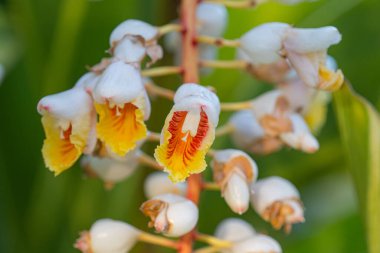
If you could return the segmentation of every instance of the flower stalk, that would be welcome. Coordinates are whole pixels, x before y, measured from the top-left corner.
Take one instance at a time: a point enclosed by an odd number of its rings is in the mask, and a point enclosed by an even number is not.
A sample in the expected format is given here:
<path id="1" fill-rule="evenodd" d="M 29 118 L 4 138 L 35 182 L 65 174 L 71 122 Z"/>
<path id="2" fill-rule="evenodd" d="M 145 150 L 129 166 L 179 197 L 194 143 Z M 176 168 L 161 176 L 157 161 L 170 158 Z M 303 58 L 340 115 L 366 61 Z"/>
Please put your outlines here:
<path id="1" fill-rule="evenodd" d="M 232 48 L 240 47 L 240 41 L 238 40 L 229 40 L 222 38 L 218 38 L 207 36 L 198 36 L 197 38 L 197 42 L 216 46 L 221 47 L 234 47 Z"/>
<path id="2" fill-rule="evenodd" d="M 182 39 L 182 53 L 183 57 L 182 59 L 183 79 L 184 83 L 198 83 L 199 79 L 198 67 L 198 48 L 197 43 L 194 43 L 197 33 L 196 22 L 197 24 L 196 15 L 196 10 L 198 1 L 190 0 L 181 0 L 180 14 L 181 24 L 183 28 Z M 188 179 L 187 198 L 192 201 L 197 205 L 199 201 L 202 184 L 202 178 L 201 174 L 193 174 Z M 191 253 L 193 250 L 193 244 L 195 235 L 195 231 L 191 231 L 180 239 L 180 246 L 178 252 L 181 253 Z"/>
<path id="3" fill-rule="evenodd" d="M 256 0 L 218 0 L 205 0 L 205 2 L 212 3 L 216 3 L 221 4 L 227 7 L 234 8 L 251 8 L 256 6 L 257 2 Z"/>
<path id="4" fill-rule="evenodd" d="M 242 60 L 203 60 L 199 62 L 199 66 L 202 67 L 216 68 L 227 69 L 241 69 L 245 70 L 249 69 L 251 65 L 249 62 Z"/>
<path id="5" fill-rule="evenodd" d="M 144 232 L 143 232 L 139 235 L 138 239 L 143 242 L 147 243 L 161 246 L 174 249 L 178 249 L 178 245 L 179 246 L 178 242 L 168 239 L 164 237 L 154 235 Z"/>
<path id="6" fill-rule="evenodd" d="M 181 67 L 173 66 L 165 66 L 163 67 L 159 67 L 147 69 L 141 71 L 142 76 L 147 77 L 154 77 L 170 75 L 177 74 L 181 74 L 183 70 Z"/>

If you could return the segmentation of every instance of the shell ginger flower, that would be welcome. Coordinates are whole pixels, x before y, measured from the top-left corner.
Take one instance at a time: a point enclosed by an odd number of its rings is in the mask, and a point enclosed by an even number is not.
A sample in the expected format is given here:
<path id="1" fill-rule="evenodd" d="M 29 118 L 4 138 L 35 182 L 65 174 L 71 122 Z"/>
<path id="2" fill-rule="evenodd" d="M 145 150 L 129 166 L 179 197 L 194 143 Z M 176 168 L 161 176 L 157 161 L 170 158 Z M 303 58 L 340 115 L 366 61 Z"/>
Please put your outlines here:
<path id="1" fill-rule="evenodd" d="M 94 142 L 90 139 L 96 139 L 93 129 L 96 118 L 91 97 L 84 89 L 77 87 L 63 92 L 47 96 L 40 100 L 37 107 L 38 111 L 42 116 L 42 122 L 46 137 L 43 145 L 42 152 L 46 166 L 57 175 L 69 168 L 73 165 L 83 152 L 90 152 L 91 147 L 87 145 Z"/>
<path id="2" fill-rule="evenodd" d="M 286 23 L 267 23 L 254 28 L 241 37 L 241 41 L 242 49 L 249 58 L 253 65 L 271 64 L 280 61 L 283 56 L 288 60 L 299 76 L 305 84 L 315 88 L 331 91 L 339 89 L 343 82 L 344 77 L 340 70 L 334 71 L 327 68 L 326 63 L 327 51 L 329 47 L 340 42 L 341 36 L 338 30 L 334 27 L 311 28 L 307 29 L 294 28 Z"/>
<path id="3" fill-rule="evenodd" d="M 155 151 L 155 157 L 159 164 L 163 166 L 165 171 L 168 172 L 171 180 L 177 182 L 185 180 L 190 174 L 202 172 L 206 167 L 205 156 L 214 140 L 215 136 L 215 129 L 218 123 L 220 108 L 220 104 L 216 95 L 208 89 L 197 84 L 183 84 L 177 91 L 174 98 L 174 105 L 166 119 L 161 135 L 161 142 Z"/>
<path id="4" fill-rule="evenodd" d="M 106 144 L 112 151 L 120 156 L 124 156 L 128 152 L 136 147 L 137 142 L 143 139 L 147 136 L 147 129 L 143 120 L 147 120 L 150 114 L 150 105 L 139 71 L 131 65 L 118 61 L 109 65 L 100 77 L 94 89 L 93 95 L 94 97 L 96 110 L 99 116 L 99 121 L 97 125 L 97 130 L 98 138 Z"/>

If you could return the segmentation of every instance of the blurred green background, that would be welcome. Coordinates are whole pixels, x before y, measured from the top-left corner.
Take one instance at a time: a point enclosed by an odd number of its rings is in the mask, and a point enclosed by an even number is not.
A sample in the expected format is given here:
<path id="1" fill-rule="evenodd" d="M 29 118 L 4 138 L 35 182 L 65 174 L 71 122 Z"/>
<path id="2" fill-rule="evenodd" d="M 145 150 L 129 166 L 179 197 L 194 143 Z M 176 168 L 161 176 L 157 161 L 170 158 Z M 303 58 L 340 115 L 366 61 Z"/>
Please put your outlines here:
<path id="1" fill-rule="evenodd" d="M 42 96 L 69 88 L 85 71 L 85 66 L 94 64 L 101 58 L 108 47 L 108 37 L 113 28 L 122 21 L 129 18 L 141 19 L 156 25 L 162 25 L 177 17 L 178 1 L 168 0 L 9 0 L 0 2 L 0 63 L 5 66 L 7 73 L 0 87 L 0 252 L 77 252 L 72 247 L 79 231 L 89 228 L 96 219 L 107 217 L 124 220 L 140 228 L 146 228 L 147 219 L 137 210 L 144 198 L 142 191 L 143 179 L 150 169 L 142 168 L 124 182 L 119 184 L 111 191 L 106 191 L 100 181 L 84 178 L 78 165 L 56 178 L 44 166 L 40 151 L 44 136 L 36 106 Z M 259 231 L 270 234 L 280 241 L 286 253 L 367 253 L 364 231 L 355 194 L 340 141 L 333 110 L 330 108 L 327 122 L 320 135 L 321 150 L 313 156 L 289 150 L 265 157 L 254 157 L 259 164 L 260 176 L 279 175 L 292 180 L 300 189 L 306 208 L 306 224 L 296 225 L 291 235 L 275 232 L 251 210 L 244 215 Z M 380 86 L 378 82 L 380 63 L 380 1 L 370 0 L 326 0 L 287 6 L 273 3 L 264 5 L 254 10 L 230 10 L 230 20 L 226 38 L 235 38 L 255 25 L 270 21 L 283 21 L 302 27 L 337 26 L 343 35 L 343 41 L 329 51 L 336 59 L 356 90 L 380 107 Z M 202 84 L 216 87 L 221 101 L 234 101 L 251 98 L 270 87 L 252 80 L 247 74 L 234 71 L 216 71 L 202 80 Z M 200 231 L 212 233 L 220 220 L 233 215 L 217 192 L 206 192 L 202 197 L 200 223 Z M 156 99 L 153 103 L 153 115 L 147 124 L 151 130 L 159 131 L 171 106 L 169 102 Z M 156 78 L 157 84 L 174 89 L 181 83 L 178 77 Z M 139 244 L 132 252 L 171 252 L 156 247 Z M 232 147 L 229 138 L 221 138 L 215 144 L 215 148 Z M 234 57 L 234 50 L 224 48 L 220 53 L 220 58 L 227 59 Z M 171 55 L 157 65 L 172 65 Z M 144 149 L 150 153 L 155 146 L 145 145 Z M 223 113 L 221 123 L 225 122 L 229 115 Z"/>

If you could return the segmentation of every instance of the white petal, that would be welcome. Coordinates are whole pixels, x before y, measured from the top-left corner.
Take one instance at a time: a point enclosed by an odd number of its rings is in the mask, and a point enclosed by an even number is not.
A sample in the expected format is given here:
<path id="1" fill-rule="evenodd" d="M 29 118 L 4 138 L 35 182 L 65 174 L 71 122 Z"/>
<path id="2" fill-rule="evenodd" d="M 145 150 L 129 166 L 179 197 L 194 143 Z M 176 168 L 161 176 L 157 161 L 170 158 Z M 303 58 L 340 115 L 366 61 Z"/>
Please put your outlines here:
<path id="1" fill-rule="evenodd" d="M 191 201 L 181 196 L 172 194 L 164 194 L 152 198 L 166 202 L 168 205 L 166 212 L 166 217 L 169 224 L 169 231 L 166 232 L 165 235 L 173 237 L 178 237 L 183 235 L 189 232 L 196 226 L 198 219 L 198 209 L 196 205 Z"/>
<path id="2" fill-rule="evenodd" d="M 113 55 L 118 59 L 127 63 L 133 63 L 142 61 L 146 53 L 146 50 L 144 45 L 142 41 L 135 37 L 126 35 L 119 43 L 118 43 L 114 50 Z"/>
<path id="3" fill-rule="evenodd" d="M 308 153 L 312 153 L 316 152 L 319 148 L 319 144 L 316 138 L 311 134 L 309 129 L 306 123 L 302 117 L 298 114 L 291 114 L 290 118 L 292 122 L 293 130 L 292 132 L 286 133 L 281 134 L 280 137 L 285 143 L 292 147 L 303 151 Z"/>
<path id="4" fill-rule="evenodd" d="M 263 116 L 269 114 L 273 114 L 275 111 L 278 98 L 283 95 L 281 91 L 276 89 L 264 93 L 254 99 L 252 103 L 252 110 L 256 118 L 260 119 Z"/>
<path id="5" fill-rule="evenodd" d="M 247 179 L 243 173 L 239 173 L 233 172 L 230 176 L 222 193 L 225 200 L 232 211 L 240 215 L 247 211 L 249 206 L 250 194 L 250 190 L 247 181 Z"/>
<path id="6" fill-rule="evenodd" d="M 91 93 L 93 90 L 96 84 L 99 79 L 99 75 L 98 75 L 93 72 L 88 72 L 82 76 L 77 82 L 74 87 L 77 88 L 81 88 L 86 90 L 86 91 Z"/>
<path id="7" fill-rule="evenodd" d="M 258 168 L 256 163 L 249 155 L 244 152 L 240 150 L 234 149 L 226 149 L 222 150 L 218 150 L 214 152 L 213 160 L 219 163 L 227 163 L 233 159 L 237 157 L 243 157 L 250 164 L 249 168 L 242 168 L 245 169 L 250 169 L 252 172 L 253 177 L 251 182 L 252 182 L 256 181 L 258 174 Z"/>
<path id="8" fill-rule="evenodd" d="M 216 37 L 221 37 L 224 32 L 228 19 L 228 13 L 226 8 L 224 5 L 211 3 L 200 3 L 197 8 L 196 13 L 198 24 L 198 34 Z"/>
<path id="9" fill-rule="evenodd" d="M 177 110 L 187 110 L 187 111 L 203 109 L 206 113 L 215 128 L 217 125 L 219 120 L 220 108 L 220 103 L 218 98 L 215 93 L 214 93 L 207 88 L 197 84 L 187 83 L 180 86 L 175 95 L 174 100 L 175 106 L 173 107 Z"/>
<path id="10" fill-rule="evenodd" d="M 58 119 L 66 120 L 71 121 L 80 118 L 85 115 L 91 113 L 93 107 L 91 98 L 87 92 L 81 88 L 73 88 L 66 91 L 51 95 L 46 96 L 39 101 L 37 108 L 38 112 L 42 115 L 49 114 Z"/>
<path id="11" fill-rule="evenodd" d="M 247 148 L 253 143 L 261 138 L 265 135 L 263 128 L 260 125 L 256 118 L 251 111 L 247 110 L 243 110 L 233 114 L 229 122 L 234 126 L 235 131 L 231 135 L 234 142 L 237 147 L 243 148 Z"/>
<path id="12" fill-rule="evenodd" d="M 233 242 L 236 242 L 247 239 L 253 236 L 257 233 L 256 232 L 252 226 L 244 220 L 236 218 L 229 218 L 224 220 L 217 226 L 215 234 L 216 237 L 225 240 Z"/>
<path id="13" fill-rule="evenodd" d="M 144 188 L 145 196 L 149 199 L 150 199 L 156 196 L 169 193 L 173 194 L 177 194 L 183 196 L 185 196 L 187 187 L 187 183 L 178 183 L 176 184 L 171 181 L 168 177 L 167 173 L 161 172 L 154 172 L 156 173 L 151 173 L 145 180 L 144 184 Z"/>
<path id="14" fill-rule="evenodd" d="M 326 62 L 326 67 L 331 70 L 333 71 L 337 71 L 338 67 L 336 60 L 331 56 L 329 55 L 327 55 Z"/>
<path id="15" fill-rule="evenodd" d="M 134 246 L 137 241 L 138 236 L 140 232 L 138 230 L 126 223 L 109 219 L 102 219 L 94 223 L 91 228 L 90 233 L 92 249 L 94 253 L 126 253 Z"/>
<path id="16" fill-rule="evenodd" d="M 233 250 L 232 248 L 232 253 L 264 253 L 282 253 L 282 251 L 281 247 L 278 243 L 277 241 L 270 237 L 265 235 L 257 235 L 238 243 L 234 245 Z"/>
<path id="17" fill-rule="evenodd" d="M 276 62 L 281 59 L 279 52 L 282 48 L 282 43 L 287 31 L 291 27 L 287 24 L 283 23 L 277 23 L 267 23 L 254 28 L 245 34 L 241 38 L 241 47 L 244 52 L 249 56 L 252 63 L 255 64 L 268 64 Z"/>
<path id="18" fill-rule="evenodd" d="M 276 201 L 280 201 L 294 198 L 299 199 L 300 195 L 298 191 L 292 183 L 285 179 L 277 176 L 273 176 L 264 179 L 258 180 L 256 183 L 252 184 L 252 196 L 251 201 L 252 199 L 252 204 L 254 208 L 258 214 L 263 214 L 266 208 Z"/>
<path id="19" fill-rule="evenodd" d="M 108 66 L 101 76 L 95 88 L 94 93 L 94 98 L 96 102 L 101 103 L 105 103 L 107 99 L 111 103 L 118 104 L 122 104 L 130 102 L 134 100 L 139 96 L 143 94 L 144 90 L 142 79 L 138 70 L 132 66 L 119 61 L 113 63 Z"/>
<path id="20" fill-rule="evenodd" d="M 112 32 L 110 38 L 110 47 L 114 46 L 114 43 L 116 43 L 121 40 L 124 36 L 129 35 L 135 35 L 143 37 L 146 41 L 150 40 L 157 36 L 158 32 L 158 31 L 157 27 L 155 27 L 149 24 L 139 20 L 130 19 L 123 22 L 116 27 Z"/>
<path id="21" fill-rule="evenodd" d="M 117 160 L 110 158 L 106 157 L 102 158 L 91 156 L 87 156 L 83 157 L 81 162 L 82 166 L 89 166 L 93 172 L 97 174 L 99 178 L 106 182 L 119 182 L 123 180 L 132 174 L 136 169 L 138 165 L 138 161 L 137 159 L 136 152 L 130 152 L 124 161 Z"/>
<path id="22" fill-rule="evenodd" d="M 308 53 L 322 51 L 326 51 L 331 45 L 338 44 L 341 40 L 341 35 L 337 29 L 337 28 L 330 26 L 326 27 L 318 28 L 294 28 L 289 30 L 285 40 L 284 41 L 284 46 L 287 51 L 293 51 L 299 53 Z"/>

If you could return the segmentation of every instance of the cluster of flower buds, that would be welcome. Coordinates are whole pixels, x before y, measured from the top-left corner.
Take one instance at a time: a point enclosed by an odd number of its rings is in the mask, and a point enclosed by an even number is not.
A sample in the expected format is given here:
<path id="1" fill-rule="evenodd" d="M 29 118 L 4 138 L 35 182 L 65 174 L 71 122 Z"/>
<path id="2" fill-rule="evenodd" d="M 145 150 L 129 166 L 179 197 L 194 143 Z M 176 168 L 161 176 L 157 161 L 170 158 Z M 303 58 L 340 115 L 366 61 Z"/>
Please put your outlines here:
<path id="1" fill-rule="evenodd" d="M 278 253 L 282 253 L 281 247 L 277 241 L 270 237 L 262 234 L 257 233 L 253 227 L 245 221 L 240 219 L 234 218 L 230 218 L 221 222 L 218 226 L 215 232 L 215 236 L 220 239 L 228 241 L 232 243 L 231 247 L 222 250 L 223 253 L 249 253 L 253 252 Z"/>
<path id="2" fill-rule="evenodd" d="M 206 2 L 188 1 L 196 20 L 195 24 L 188 24 L 183 20 L 161 27 L 156 27 L 137 20 L 126 20 L 114 29 L 110 37 L 109 57 L 94 66 L 69 90 L 42 98 L 38 104 L 46 137 L 42 149 L 43 157 L 48 168 L 58 174 L 69 168 L 84 154 L 81 163 L 87 176 L 103 179 L 108 188 L 130 176 L 142 162 L 164 171 L 150 174 L 145 181 L 144 189 L 147 200 L 140 207 L 141 212 L 150 218 L 149 227 L 153 227 L 155 231 L 169 237 L 181 237 L 188 233 L 195 238 L 199 213 L 197 205 L 200 191 L 211 186 L 221 190 L 221 195 L 234 213 L 242 214 L 248 210 L 251 203 L 254 210 L 275 228 L 289 232 L 293 224 L 304 222 L 303 207 L 298 190 L 287 180 L 275 176 L 258 180 L 258 166 L 248 154 L 236 149 L 211 150 L 211 146 L 220 129 L 217 129 L 221 110 L 225 109 L 213 89 L 196 83 L 198 73 L 185 80 L 175 92 L 158 86 L 144 78 L 150 75 L 181 73 L 188 75 L 187 65 L 141 70 L 148 57 L 147 68 L 163 57 L 163 51 L 157 40 L 167 32 L 166 43 L 178 63 L 186 54 L 186 44 L 200 56 L 194 59 L 192 72 L 197 72 L 197 67 L 206 68 L 229 65 L 228 61 L 217 62 L 217 46 L 228 46 L 237 47 L 237 60 L 231 61 L 230 66 L 240 66 L 258 79 L 274 84 L 275 88 L 258 96 L 234 113 L 227 124 L 236 147 L 255 153 L 268 154 L 286 146 L 308 153 L 315 153 L 320 147 L 315 135 L 324 123 L 330 91 L 340 89 L 344 78 L 334 61 L 327 53 L 329 47 L 340 42 L 341 36 L 335 27 L 325 27 L 313 29 L 300 29 L 284 23 L 268 23 L 255 27 L 236 40 L 228 40 L 221 38 L 226 27 L 228 18 L 226 6 L 245 3 L 249 6 L 266 2 L 266 0 L 252 1 L 231 1 L 214 3 Z M 83 232 L 75 247 L 86 253 L 124 253 L 129 251 L 139 239 L 178 249 L 179 245 L 171 239 L 155 238 L 123 222 L 108 220 L 98 220 L 88 232 Z M 282 252 L 280 245 L 271 237 L 257 233 L 246 221 L 236 219 L 226 219 L 218 227 L 214 236 L 229 243 L 229 247 L 221 247 L 223 253 Z M 174 101 L 173 107 L 167 116 L 160 134 L 149 132 L 145 122 L 150 118 L 151 108 L 149 95 L 161 95 Z M 195 181 L 184 182 L 190 175 L 202 173 L 207 168 L 206 155 L 212 156 L 213 182 L 203 182 L 201 177 L 192 177 Z M 160 141 L 154 152 L 154 159 L 141 151 L 144 141 L 153 140 Z M 301 0 L 276 0 L 287 5 Z M 185 28 L 191 26 L 192 35 Z M 189 43 L 181 43 L 182 38 Z"/>

